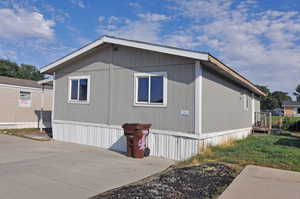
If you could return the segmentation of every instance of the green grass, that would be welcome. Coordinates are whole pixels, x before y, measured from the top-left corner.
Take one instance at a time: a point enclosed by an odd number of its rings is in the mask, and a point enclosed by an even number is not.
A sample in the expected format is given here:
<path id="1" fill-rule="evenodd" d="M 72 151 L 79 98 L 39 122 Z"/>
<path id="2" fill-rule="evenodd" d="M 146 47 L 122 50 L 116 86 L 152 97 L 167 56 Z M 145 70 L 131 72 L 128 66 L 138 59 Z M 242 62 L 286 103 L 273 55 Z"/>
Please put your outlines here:
<path id="1" fill-rule="evenodd" d="M 279 120 L 281 116 L 272 116 L 272 122 L 273 124 L 279 122 Z M 296 116 L 290 117 L 292 116 L 289 117 L 292 122 L 296 122 L 300 120 L 300 117 Z M 288 116 L 283 116 L 283 118 L 287 117 Z"/>
<path id="2" fill-rule="evenodd" d="M 238 166 L 242 167 L 250 164 L 270 167 L 288 170 L 300 171 L 300 138 L 295 136 L 278 136 L 273 135 L 269 136 L 251 136 L 243 140 L 237 141 L 228 146 L 219 146 L 210 148 L 207 152 L 199 155 L 195 156 L 188 160 L 180 163 L 181 164 L 195 164 L 209 162 L 218 162 L 229 163 Z"/>

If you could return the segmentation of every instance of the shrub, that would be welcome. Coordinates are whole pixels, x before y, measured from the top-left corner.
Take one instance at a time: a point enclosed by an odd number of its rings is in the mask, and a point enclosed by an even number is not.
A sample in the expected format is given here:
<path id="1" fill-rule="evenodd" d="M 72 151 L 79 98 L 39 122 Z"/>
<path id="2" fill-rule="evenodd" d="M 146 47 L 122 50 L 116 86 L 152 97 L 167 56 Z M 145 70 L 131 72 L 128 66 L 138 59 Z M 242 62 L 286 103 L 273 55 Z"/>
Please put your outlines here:
<path id="1" fill-rule="evenodd" d="M 284 117 L 283 124 L 283 128 L 284 130 L 295 131 L 300 131 L 300 118 L 296 117 Z"/>

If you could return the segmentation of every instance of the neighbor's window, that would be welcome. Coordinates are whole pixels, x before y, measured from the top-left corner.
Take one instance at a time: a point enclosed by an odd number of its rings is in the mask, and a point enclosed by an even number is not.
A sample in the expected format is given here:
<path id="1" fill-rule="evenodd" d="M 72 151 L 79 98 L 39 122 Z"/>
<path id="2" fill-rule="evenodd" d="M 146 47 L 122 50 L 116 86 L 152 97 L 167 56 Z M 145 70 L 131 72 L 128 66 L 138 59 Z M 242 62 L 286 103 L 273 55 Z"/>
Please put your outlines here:
<path id="1" fill-rule="evenodd" d="M 167 73 L 165 72 L 158 72 L 156 73 L 136 73 L 135 76 L 135 105 L 147 105 L 166 106 L 167 102 Z"/>
<path id="2" fill-rule="evenodd" d="M 30 107 L 31 105 L 31 92 L 25 91 L 20 91 L 19 100 L 19 106 L 24 107 Z"/>
<path id="3" fill-rule="evenodd" d="M 297 114 L 300 114 L 300 108 L 297 108 Z"/>
<path id="4" fill-rule="evenodd" d="M 78 76 L 76 77 L 69 77 L 69 102 L 79 102 L 88 103 L 89 101 L 89 91 L 90 77 L 88 76 Z"/>

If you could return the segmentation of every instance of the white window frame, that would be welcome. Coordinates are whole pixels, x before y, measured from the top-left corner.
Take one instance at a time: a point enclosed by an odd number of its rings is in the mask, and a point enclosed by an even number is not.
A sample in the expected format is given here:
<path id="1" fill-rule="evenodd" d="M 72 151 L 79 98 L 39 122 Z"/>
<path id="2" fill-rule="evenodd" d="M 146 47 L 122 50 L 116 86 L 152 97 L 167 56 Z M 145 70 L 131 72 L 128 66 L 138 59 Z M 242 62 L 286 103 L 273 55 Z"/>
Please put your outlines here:
<path id="1" fill-rule="evenodd" d="M 90 75 L 85 75 L 87 76 L 70 76 L 69 78 L 68 85 L 69 83 L 68 88 L 68 103 L 83 104 L 89 104 L 90 102 Z M 71 92 L 72 80 L 78 80 L 78 82 L 82 79 L 87 79 L 88 82 L 87 87 L 87 100 L 78 100 L 80 99 L 75 100 L 71 99 Z M 78 84 L 78 96 L 79 94 L 79 88 L 80 90 L 79 82 Z"/>
<path id="2" fill-rule="evenodd" d="M 30 108 L 32 105 L 32 92 L 27 90 L 22 90 L 22 88 L 19 92 L 19 107 L 28 108 Z M 22 101 L 21 98 L 21 92 L 24 92 L 29 93 L 30 99 L 28 101 L 30 102 L 26 105 L 27 104 L 22 104 L 21 101 Z"/>
<path id="3" fill-rule="evenodd" d="M 167 72 L 148 72 L 146 73 L 134 73 L 134 106 L 138 106 L 155 107 L 167 107 Z M 150 98 L 151 88 L 151 84 L 150 82 L 151 76 L 163 76 L 163 103 L 152 103 L 150 102 L 151 96 Z M 148 101 L 149 102 L 139 102 L 138 99 L 138 78 L 140 77 L 147 77 L 149 78 Z"/>
<path id="4" fill-rule="evenodd" d="M 244 101 L 243 99 L 244 103 L 244 110 L 248 111 L 249 109 L 249 104 L 250 106 L 249 99 L 248 95 L 246 91 L 245 90 L 243 95 Z"/>

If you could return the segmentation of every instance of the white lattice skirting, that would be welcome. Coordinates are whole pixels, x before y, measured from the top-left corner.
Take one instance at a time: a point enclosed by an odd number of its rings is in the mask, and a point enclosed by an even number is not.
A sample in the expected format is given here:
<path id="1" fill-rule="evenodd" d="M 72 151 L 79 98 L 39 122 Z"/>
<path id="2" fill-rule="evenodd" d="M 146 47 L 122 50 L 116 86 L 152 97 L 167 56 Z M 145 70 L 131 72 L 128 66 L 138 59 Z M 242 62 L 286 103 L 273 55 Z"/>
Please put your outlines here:
<path id="1" fill-rule="evenodd" d="M 234 139 L 242 139 L 248 136 L 251 132 L 251 128 L 246 128 L 233 130 L 206 134 L 199 136 L 191 134 L 177 132 L 157 130 L 152 129 L 148 138 L 149 147 L 151 151 L 150 155 L 176 160 L 184 160 L 203 151 L 208 146 L 222 144 Z M 123 133 L 123 129 L 118 126 L 111 126 L 99 124 L 68 121 L 55 120 L 53 124 L 53 138 L 56 140 L 100 147 L 118 151 L 126 152 L 126 139 Z"/>

